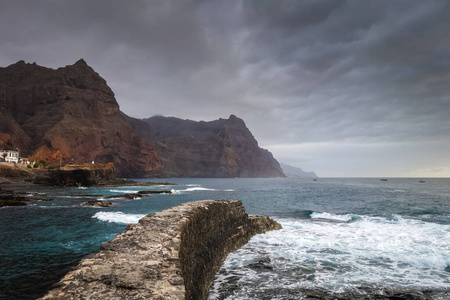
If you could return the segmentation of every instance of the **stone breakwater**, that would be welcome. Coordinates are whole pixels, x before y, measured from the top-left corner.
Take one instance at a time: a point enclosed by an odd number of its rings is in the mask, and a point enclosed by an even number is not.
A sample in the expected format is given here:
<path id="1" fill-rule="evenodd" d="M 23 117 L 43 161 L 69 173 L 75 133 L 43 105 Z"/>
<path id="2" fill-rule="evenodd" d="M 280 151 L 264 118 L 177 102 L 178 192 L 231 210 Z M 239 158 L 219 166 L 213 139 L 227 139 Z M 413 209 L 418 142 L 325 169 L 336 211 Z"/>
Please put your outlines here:
<path id="1" fill-rule="evenodd" d="M 187 203 L 159 212 L 145 216 L 136 224 L 129 225 L 124 233 L 118 235 L 112 240 L 102 245 L 99 252 L 90 255 L 83 259 L 76 268 L 64 276 L 47 295 L 40 299 L 190 299 L 201 300 L 207 298 L 210 284 L 227 254 L 246 244 L 253 235 L 272 230 L 281 229 L 281 225 L 268 217 L 249 217 L 240 201 L 228 200 L 216 201 L 212 199 Z"/>

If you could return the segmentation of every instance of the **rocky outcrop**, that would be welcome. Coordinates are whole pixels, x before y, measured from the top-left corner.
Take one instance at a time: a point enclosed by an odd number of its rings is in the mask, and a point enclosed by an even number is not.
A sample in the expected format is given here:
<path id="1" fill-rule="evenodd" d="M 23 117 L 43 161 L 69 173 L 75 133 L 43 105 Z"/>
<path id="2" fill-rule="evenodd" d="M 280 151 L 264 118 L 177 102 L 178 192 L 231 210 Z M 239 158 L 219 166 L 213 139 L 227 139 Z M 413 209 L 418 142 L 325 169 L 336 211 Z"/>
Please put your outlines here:
<path id="1" fill-rule="evenodd" d="M 28 202 L 37 201 L 48 201 L 52 200 L 52 199 L 44 195 L 38 193 L 32 192 L 17 192 L 13 190 L 0 188 L 0 207 L 11 206 L 25 206 Z"/>
<path id="2" fill-rule="evenodd" d="M 85 206 L 102 207 L 108 207 L 112 205 L 112 203 L 111 202 L 96 200 L 91 200 L 93 201 L 88 201 L 82 204 L 81 206 Z"/>
<path id="3" fill-rule="evenodd" d="M 153 143 L 164 167 L 147 172 L 147 176 L 152 177 L 284 177 L 282 169 L 270 152 L 259 147 L 258 143 L 246 126 L 243 120 L 232 115 L 227 119 L 221 119 L 209 122 L 185 120 L 172 117 L 156 116 L 142 120 L 150 126 L 148 128 L 135 119 L 127 119 L 136 132 L 145 140 Z"/>
<path id="4" fill-rule="evenodd" d="M 120 176 L 138 176 L 162 166 L 158 156 L 152 147 L 135 134 L 122 113 L 112 91 L 108 86 L 105 80 L 81 59 L 74 64 L 54 70 L 21 61 L 0 70 L 0 144 L 10 143 L 21 150 L 21 156 L 45 161 L 49 163 L 59 164 L 60 160 L 64 163 L 89 163 L 93 161 L 101 163 L 113 162 Z"/>
<path id="5" fill-rule="evenodd" d="M 56 186 L 93 186 L 101 184 L 113 184 L 117 179 L 114 164 L 109 163 L 107 164 L 92 164 L 72 165 L 68 165 L 64 167 L 52 170 L 48 170 L 35 178 L 33 183 Z"/>
<path id="6" fill-rule="evenodd" d="M 0 182 L 18 179 L 24 180 L 33 178 L 36 175 L 30 171 L 28 171 L 22 168 L 16 167 L 12 164 L 10 164 L 4 165 L 0 164 Z"/>
<path id="7" fill-rule="evenodd" d="M 83 259 L 75 269 L 64 276 L 54 289 L 41 299 L 192 299 L 199 300 L 206 299 L 210 283 L 228 253 L 247 243 L 251 236 L 271 230 L 280 229 L 281 225 L 266 217 L 248 217 L 241 202 L 229 200 L 217 201 L 205 200 L 187 203 L 142 218 L 138 224 L 130 225 L 126 231 L 102 246 L 100 251 Z"/>

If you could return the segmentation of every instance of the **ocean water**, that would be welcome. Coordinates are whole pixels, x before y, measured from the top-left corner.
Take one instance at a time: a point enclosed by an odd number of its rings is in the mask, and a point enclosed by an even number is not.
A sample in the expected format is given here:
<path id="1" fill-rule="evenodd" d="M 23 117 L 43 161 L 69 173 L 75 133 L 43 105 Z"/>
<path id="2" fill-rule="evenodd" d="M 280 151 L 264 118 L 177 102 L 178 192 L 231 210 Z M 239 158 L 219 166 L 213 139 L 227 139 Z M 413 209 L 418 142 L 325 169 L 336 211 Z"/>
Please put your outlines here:
<path id="1" fill-rule="evenodd" d="M 32 187 L 33 191 L 44 193 L 52 197 L 53 201 L 36 202 L 25 207 L 0 208 L 0 299 L 34 299 L 44 294 L 65 272 L 85 255 L 97 251 L 100 245 L 124 230 L 128 223 L 136 223 L 142 216 L 190 201 L 208 199 L 233 199 L 242 201 L 249 215 L 270 215 L 283 225 L 283 229 L 256 236 L 245 246 L 228 256 L 211 287 L 209 299 L 304 299 L 311 296 L 311 291 L 317 291 L 324 295 L 360 295 L 366 293 L 378 294 L 386 289 L 408 291 L 435 291 L 443 299 L 450 299 L 450 179 L 426 179 L 426 183 L 419 183 L 418 179 L 389 179 L 386 183 L 375 179 L 320 179 L 314 182 L 310 179 L 274 178 L 270 179 L 167 179 L 177 185 L 138 187 L 92 188 L 52 188 Z M 131 200 L 123 198 L 123 194 L 152 189 L 171 189 L 174 194 L 153 194 L 141 199 Z M 83 207 L 79 205 L 91 199 L 105 199 L 101 195 L 117 195 L 111 201 L 113 205 L 107 208 Z"/>

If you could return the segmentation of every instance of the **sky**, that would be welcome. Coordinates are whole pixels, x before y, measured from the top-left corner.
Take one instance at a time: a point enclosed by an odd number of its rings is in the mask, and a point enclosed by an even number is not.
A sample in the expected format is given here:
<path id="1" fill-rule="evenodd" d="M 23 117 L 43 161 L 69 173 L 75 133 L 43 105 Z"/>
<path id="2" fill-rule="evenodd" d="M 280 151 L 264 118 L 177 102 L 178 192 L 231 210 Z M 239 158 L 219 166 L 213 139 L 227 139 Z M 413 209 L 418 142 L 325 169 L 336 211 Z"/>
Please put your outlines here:
<path id="1" fill-rule="evenodd" d="M 185 119 L 210 121 L 235 115 L 243 119 L 261 147 L 270 150 L 278 161 L 316 173 L 320 177 L 450 177 L 450 1 L 390 1 L 252 0 L 171 1 L 66 0 L 0 0 L 0 67 L 5 67 L 21 60 L 56 69 L 74 63 L 81 58 L 105 79 L 113 91 L 122 111 L 132 117 L 145 118 L 155 115 L 173 116 Z"/>

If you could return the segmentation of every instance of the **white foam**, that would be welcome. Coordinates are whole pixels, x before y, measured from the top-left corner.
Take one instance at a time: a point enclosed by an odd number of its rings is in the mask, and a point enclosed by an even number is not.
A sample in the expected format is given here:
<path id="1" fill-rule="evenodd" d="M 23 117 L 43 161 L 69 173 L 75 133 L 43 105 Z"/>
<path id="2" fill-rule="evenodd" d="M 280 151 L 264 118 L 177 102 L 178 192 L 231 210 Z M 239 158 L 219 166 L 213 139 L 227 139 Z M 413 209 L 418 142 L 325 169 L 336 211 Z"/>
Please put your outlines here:
<path id="1" fill-rule="evenodd" d="M 352 215 L 347 214 L 345 215 L 338 215 L 332 214 L 325 212 L 322 213 L 314 212 L 311 214 L 311 218 L 314 219 L 324 219 L 338 221 L 344 222 L 348 222 L 352 220 Z"/>
<path id="2" fill-rule="evenodd" d="M 187 188 L 186 191 L 214 191 L 215 189 L 208 188 L 198 187 L 190 187 L 192 188 Z"/>
<path id="3" fill-rule="evenodd" d="M 110 191 L 110 192 L 117 193 L 128 193 L 126 194 L 134 193 L 138 193 L 138 191 L 134 190 L 123 190 L 113 189 L 111 190 Z"/>
<path id="4" fill-rule="evenodd" d="M 280 288 L 325 288 L 333 291 L 340 292 L 360 286 L 387 286 L 403 288 L 440 289 L 449 289 L 450 277 L 447 269 L 450 264 L 450 247 L 448 242 L 450 238 L 450 225 L 426 222 L 394 216 L 390 218 L 352 215 L 337 215 L 326 213 L 317 213 L 314 220 L 308 219 L 278 219 L 284 229 L 256 236 L 244 247 L 229 255 L 222 266 L 227 272 L 221 273 L 214 288 L 217 289 L 221 282 L 226 286 L 227 276 L 239 274 L 240 285 L 262 290 L 265 284 Z M 265 257 L 273 271 L 256 272 L 250 268 L 245 267 Z M 325 222 L 320 219 L 340 220 L 345 222 Z"/>
<path id="5" fill-rule="evenodd" d="M 98 212 L 92 216 L 92 218 L 96 218 L 102 221 L 120 223 L 127 224 L 134 223 L 138 223 L 139 219 L 140 219 L 146 215 L 144 214 L 126 214 L 122 212 L 118 211 L 120 212 Z"/>
<path id="6" fill-rule="evenodd" d="M 205 191 L 215 191 L 215 189 L 201 187 L 195 186 L 197 187 L 191 187 L 184 189 L 173 189 L 171 190 L 172 194 L 180 194 L 188 192 Z"/>

